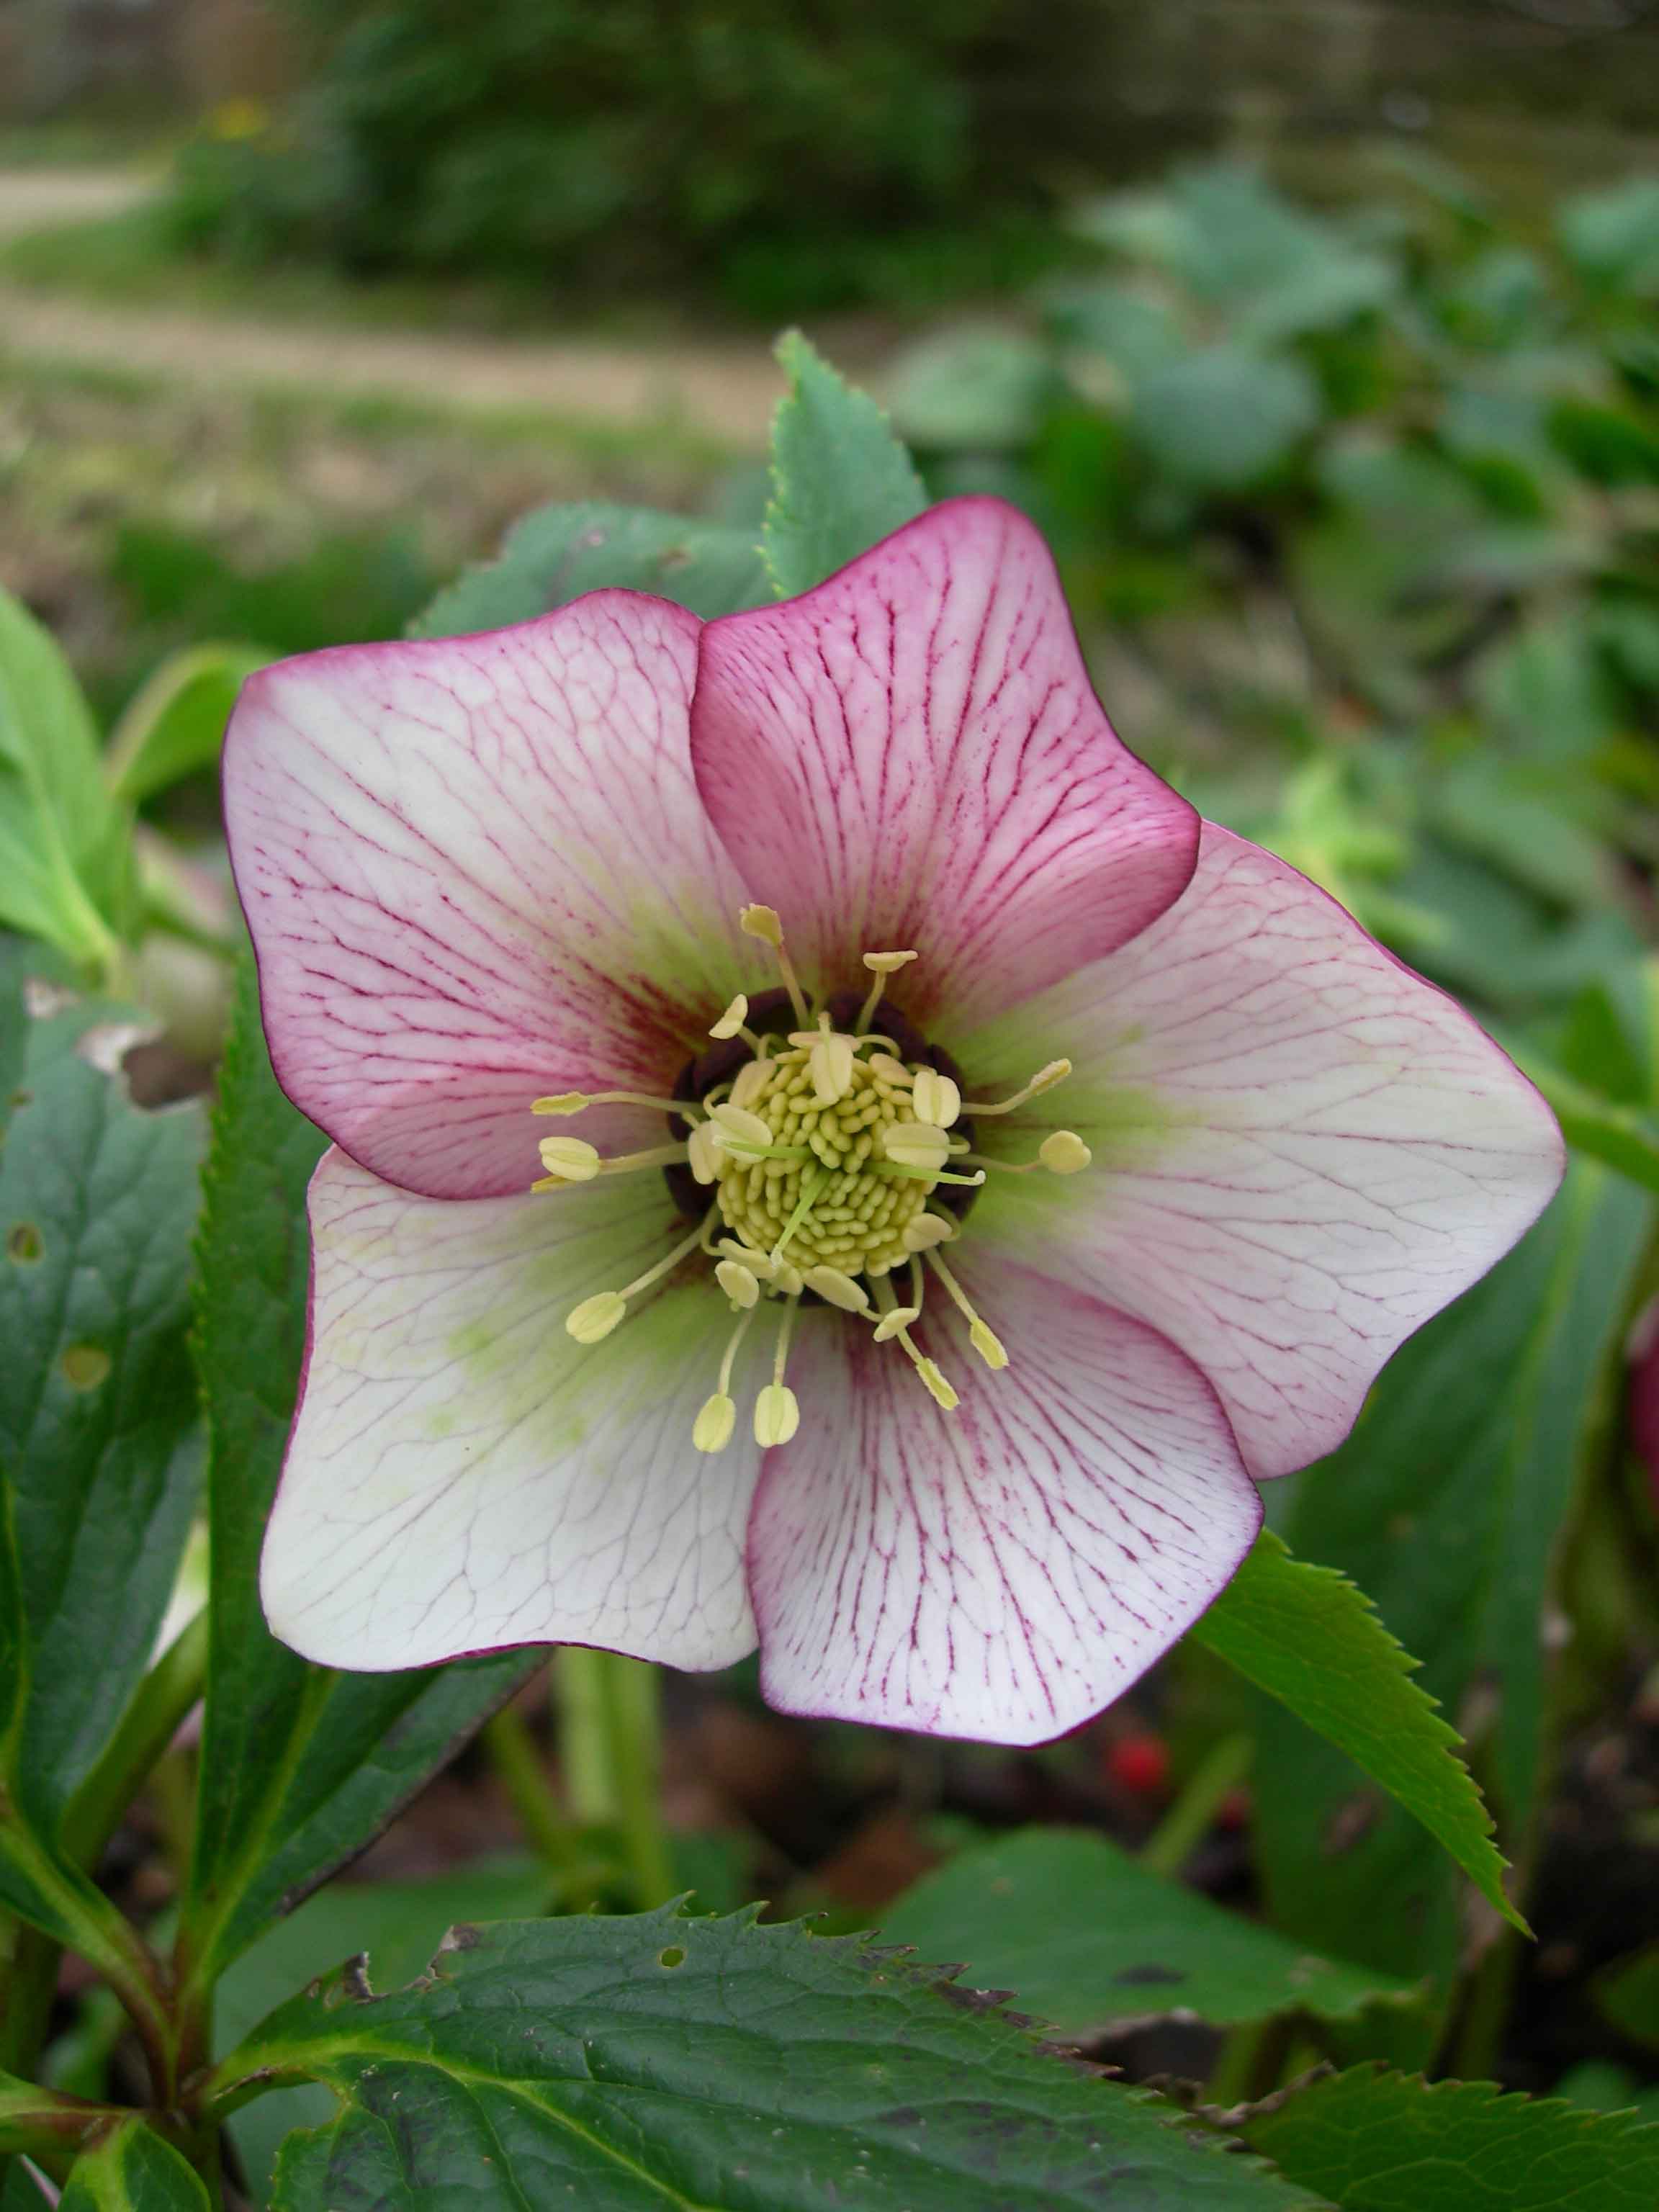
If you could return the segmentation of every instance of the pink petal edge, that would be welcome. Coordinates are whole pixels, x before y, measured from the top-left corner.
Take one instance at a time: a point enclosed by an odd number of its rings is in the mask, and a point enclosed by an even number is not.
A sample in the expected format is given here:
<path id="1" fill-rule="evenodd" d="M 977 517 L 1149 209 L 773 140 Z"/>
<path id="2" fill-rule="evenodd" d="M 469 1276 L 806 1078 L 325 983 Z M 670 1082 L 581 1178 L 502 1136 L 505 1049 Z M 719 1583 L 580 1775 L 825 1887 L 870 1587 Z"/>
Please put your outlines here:
<path id="1" fill-rule="evenodd" d="M 539 1170 L 530 1100 L 544 1091 L 630 1088 L 659 1094 L 754 955 L 733 927 L 744 891 L 698 802 L 689 757 L 689 712 L 701 624 L 685 611 L 638 593 L 605 590 L 516 629 L 457 639 L 336 648 L 282 663 L 250 678 L 233 717 L 224 755 L 226 816 L 233 865 L 258 954 L 264 1018 L 277 1077 L 295 1103 L 362 1164 L 408 1188 L 441 1198 L 499 1195 L 526 1188 Z M 605 1108 L 573 1132 L 619 1149 L 660 1140 L 660 1120 Z"/>
<path id="2" fill-rule="evenodd" d="M 861 985 L 863 951 L 915 948 L 922 957 L 905 978 L 904 1008 L 949 1045 L 948 1024 L 986 1018 L 1131 939 L 1180 894 L 1194 866 L 1199 825 L 1191 808 L 1118 741 L 1093 693 L 1052 558 L 1034 526 L 1000 500 L 970 496 L 933 507 L 816 589 L 780 606 L 728 616 L 706 626 L 692 715 L 692 757 L 702 801 L 755 896 L 776 906 L 808 980 L 828 990 Z"/>

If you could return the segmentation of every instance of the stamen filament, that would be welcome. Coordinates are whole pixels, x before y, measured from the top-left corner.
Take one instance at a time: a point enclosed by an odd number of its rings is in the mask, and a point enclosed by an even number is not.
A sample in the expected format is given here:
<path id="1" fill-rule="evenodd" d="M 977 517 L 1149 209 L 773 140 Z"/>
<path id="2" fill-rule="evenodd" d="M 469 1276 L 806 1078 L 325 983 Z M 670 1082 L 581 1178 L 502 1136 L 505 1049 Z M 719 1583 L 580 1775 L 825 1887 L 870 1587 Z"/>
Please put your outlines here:
<path id="1" fill-rule="evenodd" d="M 787 992 L 799 1026 L 805 1029 L 810 1018 L 808 1005 L 785 946 L 781 921 L 775 908 L 754 902 L 741 909 L 738 926 L 746 933 L 769 945 L 774 952 L 782 983 Z"/>
<path id="2" fill-rule="evenodd" d="M 873 971 L 874 979 L 854 1025 L 854 1034 L 862 1036 L 866 1031 L 884 990 L 888 976 L 918 957 L 916 951 L 911 951 L 865 953 L 862 957 L 865 966 Z"/>
<path id="3" fill-rule="evenodd" d="M 684 1163 L 690 1158 L 690 1146 L 684 1143 L 665 1145 L 629 1154 L 602 1158 L 600 1173 L 606 1175 L 627 1174 Z"/>
<path id="4" fill-rule="evenodd" d="M 803 1176 L 800 1197 L 769 1257 L 775 1266 L 779 1263 L 787 1245 L 805 1219 L 829 1175 L 828 1170 L 820 1169 L 816 1174 Z"/>
<path id="5" fill-rule="evenodd" d="M 969 1341 L 988 1366 L 995 1371 L 1008 1365 L 1007 1354 L 1000 1342 L 973 1307 L 953 1273 L 936 1250 L 928 1253 L 928 1262 L 939 1277 L 952 1301 L 969 1324 Z"/>
<path id="6" fill-rule="evenodd" d="M 1008 1165 L 1005 1163 L 980 1161 L 981 1172 L 965 1175 L 901 1165 L 890 1160 L 866 1163 L 863 1172 L 878 1176 L 916 1179 L 933 1183 L 944 1183 L 976 1188 L 985 1182 L 982 1168 L 987 1165 Z M 962 1155 L 965 1160 L 975 1161 L 980 1158 L 976 1154 Z"/>
<path id="7" fill-rule="evenodd" d="M 628 1302 L 665 1274 L 702 1243 L 719 1209 L 712 1209 L 697 1228 L 659 1261 L 621 1291 L 599 1292 L 580 1302 L 566 1317 L 566 1331 L 579 1343 L 592 1346 L 609 1335 L 625 1316 Z"/>
<path id="8" fill-rule="evenodd" d="M 629 1104 L 690 1119 L 698 1116 L 703 1109 L 701 1102 L 660 1098 L 618 1090 L 596 1093 L 569 1092 L 538 1098 L 532 1103 L 531 1112 L 541 1115 L 568 1116 L 605 1103 Z"/>
<path id="9" fill-rule="evenodd" d="M 1047 1064 L 1019 1091 L 1007 1099 L 994 1103 L 963 1103 L 960 1110 L 966 1115 L 975 1117 L 1007 1114 L 1064 1080 L 1073 1071 L 1073 1063 L 1065 1058 Z"/>
<path id="10" fill-rule="evenodd" d="M 1063 1176 L 1079 1172 L 1091 1164 L 1092 1152 L 1075 1132 L 1057 1129 L 1043 1139 L 1036 1158 L 1022 1162 L 997 1160 L 974 1152 L 963 1155 L 964 1160 L 981 1168 L 1011 1173 L 1030 1173 L 1041 1170 Z"/>
<path id="11" fill-rule="evenodd" d="M 799 1430 L 800 1407 L 796 1395 L 784 1381 L 792 1330 L 799 1307 L 799 1297 L 793 1297 L 786 1300 L 775 1354 L 772 1382 L 759 1392 L 754 1414 L 754 1437 L 763 1449 L 787 1443 Z"/>
<path id="12" fill-rule="evenodd" d="M 708 1217 L 665 1256 L 623 1288 L 619 1294 L 625 1299 L 631 1299 L 667 1273 L 698 1246 L 703 1236 Z"/>

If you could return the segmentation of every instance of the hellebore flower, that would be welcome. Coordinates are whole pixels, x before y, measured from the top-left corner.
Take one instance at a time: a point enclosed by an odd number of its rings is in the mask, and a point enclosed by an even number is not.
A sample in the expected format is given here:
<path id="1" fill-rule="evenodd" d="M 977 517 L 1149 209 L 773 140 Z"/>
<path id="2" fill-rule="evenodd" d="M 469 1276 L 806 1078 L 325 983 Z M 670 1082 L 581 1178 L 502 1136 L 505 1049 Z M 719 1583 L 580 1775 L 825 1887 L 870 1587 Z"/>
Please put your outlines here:
<path id="1" fill-rule="evenodd" d="M 1388 1355 L 1520 1236 L 1559 1181 L 1559 1137 L 1539 1097 L 1465 1014 L 1284 863 L 1207 823 L 1119 744 L 1093 696 L 1046 549 L 1012 509 L 976 498 L 937 507 L 801 599 L 707 623 L 658 599 L 606 589 L 496 635 L 312 653 L 252 678 L 227 741 L 228 823 L 278 1079 L 335 1142 L 313 1181 L 309 1362 L 263 1565 L 272 1628 L 302 1653 L 351 1669 L 395 1668 L 521 1642 L 580 1642 L 697 1669 L 761 1648 L 764 1694 L 782 1709 L 1020 1743 L 1056 1736 L 1112 1700 L 1194 1621 L 1236 1571 L 1260 1523 L 1255 1479 L 1302 1467 L 1341 1439 Z"/>

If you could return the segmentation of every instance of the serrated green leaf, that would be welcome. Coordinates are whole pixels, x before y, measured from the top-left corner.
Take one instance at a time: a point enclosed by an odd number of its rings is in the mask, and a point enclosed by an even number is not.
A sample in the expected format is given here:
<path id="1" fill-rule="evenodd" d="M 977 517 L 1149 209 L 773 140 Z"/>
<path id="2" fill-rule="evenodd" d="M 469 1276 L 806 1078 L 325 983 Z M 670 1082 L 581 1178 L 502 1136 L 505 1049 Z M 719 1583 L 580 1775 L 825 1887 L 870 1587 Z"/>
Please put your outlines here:
<path id="1" fill-rule="evenodd" d="M 82 691 L 57 643 L 15 599 L 0 589 L 0 922 L 46 939 L 80 963 L 106 969 L 116 950 L 111 921 L 131 894 L 125 822 L 104 784 L 95 726 Z"/>
<path id="2" fill-rule="evenodd" d="M 1473 1778 L 1459 1756 L 1461 1740 L 1413 1676 L 1419 1665 L 1391 1634 L 1364 1594 L 1339 1571 L 1293 1558 L 1279 1537 L 1264 1529 L 1235 1579 L 1191 1633 L 1347 1755 L 1424 1825 L 1501 1913 L 1524 1928 L 1502 1888 L 1504 1862 L 1492 1840 L 1492 1824 Z"/>
<path id="3" fill-rule="evenodd" d="M 284 1098 L 270 1071 L 251 960 L 244 963 L 214 1121 L 198 1257 L 196 1345 L 210 1428 L 209 1509 L 212 1540 L 211 1629 L 195 1850 L 185 1910 L 184 1947 L 196 1979 L 210 1983 L 275 1914 L 290 1907 L 374 1837 L 541 1659 L 524 1653 L 392 1674 L 341 1674 L 309 1665 L 269 1635 L 258 1605 L 258 1559 L 295 1397 L 304 1342 L 308 1271 L 303 1195 L 325 1139 Z"/>
<path id="4" fill-rule="evenodd" d="M 1303 2010 L 1324 2018 L 1350 2017 L 1378 1998 L 1407 1996 L 1412 1988 L 1398 1978 L 1322 1959 L 1150 1869 L 1103 1836 L 1079 1831 L 1032 1828 L 959 1856 L 924 1879 L 884 1916 L 883 1936 L 913 1946 L 926 1958 L 960 1960 L 974 1984 L 1009 1987 L 1020 2006 L 1071 2040 L 1086 2044 L 1128 2020 L 1177 2009 L 1225 2027 Z"/>
<path id="5" fill-rule="evenodd" d="M 59 2212 L 208 2212 L 210 2199 L 204 2185 L 179 2153 L 151 2130 L 136 2119 L 118 2124 L 98 2146 L 77 2158 L 59 2203 Z"/>
<path id="6" fill-rule="evenodd" d="M 1483 1771 L 1508 1835 L 1523 1842 L 1548 1748 L 1547 1696 L 1557 1656 L 1542 1628 L 1557 1558 L 1579 1487 L 1603 1448 L 1636 1273 L 1650 1234 L 1654 1211 L 1644 1196 L 1593 1162 L 1578 1161 L 1541 1221 L 1493 1272 L 1395 1355 L 1349 1442 L 1297 1482 L 1283 1530 L 1299 1554 L 1340 1568 L 1369 1593 L 1391 1632 L 1423 1662 L 1421 1685 L 1452 1714 L 1484 1713 Z M 1308 1943 L 1405 1971 L 1449 1971 L 1458 1942 L 1455 1891 L 1416 1821 L 1360 1789 L 1348 1761 L 1266 1704 L 1255 1770 L 1258 1850 L 1275 1923 Z"/>
<path id="7" fill-rule="evenodd" d="M 429 638 L 467 634 L 526 622 L 594 588 L 623 587 L 665 597 L 707 620 L 766 601 L 770 595 L 764 564 L 751 532 L 730 526 L 607 501 L 553 505 L 532 512 L 514 526 L 495 561 L 470 568 L 442 592 L 411 627 L 412 636 Z"/>
<path id="8" fill-rule="evenodd" d="M 279 2164 L 274 2201 L 280 2212 L 322 2212 L 347 2203 L 372 2203 L 390 2212 L 465 2198 L 477 2212 L 571 2201 L 589 2212 L 641 2212 L 668 2203 L 723 2212 L 815 2212 L 854 2203 L 869 2212 L 960 2212 L 964 2202 L 1036 2212 L 1118 2203 L 1140 2212 L 1287 2207 L 1313 2201 L 1220 2146 L 1150 2094 L 1089 2078 L 1037 2048 L 1024 2027 L 941 1984 L 937 1973 L 854 1938 L 817 1939 L 799 1925 L 760 1926 L 749 1916 L 690 1919 L 671 1909 L 628 1918 L 583 1917 L 453 1930 L 426 1979 L 396 1995 L 366 1998 L 349 1975 L 290 2002 L 214 2078 L 222 2103 L 273 2074 L 325 2081 L 344 2100 L 334 2125 L 289 2140 Z"/>
<path id="9" fill-rule="evenodd" d="M 10 1605 L 0 1593 L 1 1668 L 0 1775 L 13 1802 L 49 1844 L 69 1796 L 94 1764 L 147 1663 L 168 1600 L 200 1478 L 195 1396 L 185 1341 L 191 1237 L 197 1205 L 202 1117 L 193 1106 L 149 1114 L 132 1105 L 113 1058 L 133 1032 L 125 1012 L 77 999 L 29 1023 L 22 1090 L 0 1152 L 0 1458 L 6 1524 L 17 1565 Z"/>
<path id="10" fill-rule="evenodd" d="M 1659 2198 L 1659 2125 L 1641 2124 L 1633 2114 L 1601 2114 L 1563 2102 L 1502 2094 L 1493 2084 L 1450 2081 L 1436 2084 L 1365 2066 L 1316 2082 L 1246 2127 L 1250 2144 L 1275 2160 L 1288 2178 L 1321 2193 L 1347 2212 L 1650 2212 Z"/>
<path id="11" fill-rule="evenodd" d="M 790 331 L 779 342 L 778 356 L 789 379 L 789 391 L 777 408 L 772 434 L 773 492 L 763 530 L 764 557 L 778 597 L 792 597 L 811 588 L 924 510 L 928 499 L 909 456 L 875 401 L 847 383 L 799 331 Z"/>
<path id="12" fill-rule="evenodd" d="M 273 656 L 258 647 L 239 644 L 211 644 L 192 647 L 170 657 L 155 672 L 128 705 L 112 736 L 106 771 L 112 788 L 121 801 L 132 808 L 191 773 L 216 764 L 227 722 L 242 682 Z"/>

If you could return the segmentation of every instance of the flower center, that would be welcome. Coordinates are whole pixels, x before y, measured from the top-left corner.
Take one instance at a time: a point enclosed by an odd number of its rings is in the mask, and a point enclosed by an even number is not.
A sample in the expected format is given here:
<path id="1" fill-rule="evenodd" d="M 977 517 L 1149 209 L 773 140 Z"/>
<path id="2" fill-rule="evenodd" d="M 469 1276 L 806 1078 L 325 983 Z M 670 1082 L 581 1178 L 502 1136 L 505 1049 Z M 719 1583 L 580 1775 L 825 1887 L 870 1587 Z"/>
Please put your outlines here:
<path id="1" fill-rule="evenodd" d="M 763 1447 L 786 1443 L 799 1425 L 799 1405 L 784 1381 L 791 1336 L 802 1300 L 823 1301 L 872 1326 L 877 1342 L 896 1341 L 936 1404 L 949 1412 L 959 1403 L 955 1389 L 913 1338 L 930 1273 L 966 1322 L 969 1343 L 989 1369 L 1007 1364 L 1002 1345 L 973 1307 L 939 1249 L 959 1232 L 950 1195 L 982 1184 L 987 1171 L 1073 1173 L 1090 1164 L 1088 1148 L 1071 1132 L 1051 1132 L 1028 1162 L 991 1161 L 976 1153 L 964 1117 L 1008 1113 L 1069 1074 L 1070 1062 L 1053 1061 L 1010 1100 L 964 1106 L 956 1079 L 933 1065 L 907 1023 L 894 1018 L 891 1036 L 874 1026 L 887 979 L 916 957 L 908 951 L 866 953 L 872 981 L 850 1030 L 837 1028 L 827 1006 L 812 1015 L 772 908 L 748 907 L 740 919 L 745 931 L 773 946 L 783 988 L 770 997 L 799 1024 L 781 1035 L 749 1026 L 749 1000 L 738 997 L 709 1030 L 714 1039 L 744 1043 L 750 1055 L 697 1098 L 656 1100 L 626 1092 L 573 1093 L 534 1101 L 537 1113 L 566 1115 L 613 1101 L 661 1108 L 686 1139 L 607 1160 L 580 1138 L 544 1139 L 538 1191 L 568 1189 L 603 1174 L 666 1169 L 673 1190 L 713 1190 L 698 1226 L 648 1272 L 620 1289 L 587 1297 L 566 1318 L 568 1333 L 580 1343 L 598 1343 L 624 1319 L 630 1301 L 654 1287 L 696 1251 L 705 1255 L 736 1318 L 717 1383 L 694 1424 L 693 1442 L 705 1452 L 723 1449 L 736 1426 L 732 1379 L 742 1344 L 763 1301 L 780 1313 L 770 1382 L 758 1391 L 754 1433 Z M 945 1186 L 942 1206 L 928 1203 Z"/>

